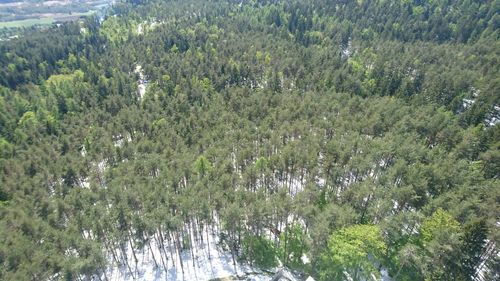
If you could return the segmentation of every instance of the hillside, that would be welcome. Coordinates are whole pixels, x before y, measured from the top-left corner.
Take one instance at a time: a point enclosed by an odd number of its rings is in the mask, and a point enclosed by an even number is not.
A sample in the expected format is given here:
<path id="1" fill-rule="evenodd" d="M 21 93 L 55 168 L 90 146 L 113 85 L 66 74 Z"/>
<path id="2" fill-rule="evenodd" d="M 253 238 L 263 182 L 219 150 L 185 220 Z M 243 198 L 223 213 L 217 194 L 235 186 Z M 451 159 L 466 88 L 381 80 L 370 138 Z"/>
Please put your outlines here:
<path id="1" fill-rule="evenodd" d="M 76 21 L 91 15 L 95 15 L 100 16 L 104 14 L 109 6 L 115 1 L 113 0 L 63 0 L 59 1 L 31 0 L 0 0 L 0 41 L 4 41 L 16 38 L 27 32 L 37 31 L 41 29 L 46 29 L 54 25 L 59 25 L 65 22 L 72 21 Z"/>
<path id="2" fill-rule="evenodd" d="M 0 22 L 40 18 L 54 17 L 56 18 L 67 17 L 75 14 L 98 10 L 114 1 L 110 0 L 59 0 L 55 1 L 35 0 L 0 0 Z"/>
<path id="3" fill-rule="evenodd" d="M 41 30 L 25 30 L 21 37 L 0 42 L 0 280 L 217 280 L 236 277 L 267 281 L 283 266 L 305 280 L 309 276 L 318 280 L 499 280 L 500 148 L 500 2 L 491 0 L 407 1 L 369 1 L 319 0 L 185 1 L 136 0 L 116 3 L 104 19 L 93 16 Z"/>

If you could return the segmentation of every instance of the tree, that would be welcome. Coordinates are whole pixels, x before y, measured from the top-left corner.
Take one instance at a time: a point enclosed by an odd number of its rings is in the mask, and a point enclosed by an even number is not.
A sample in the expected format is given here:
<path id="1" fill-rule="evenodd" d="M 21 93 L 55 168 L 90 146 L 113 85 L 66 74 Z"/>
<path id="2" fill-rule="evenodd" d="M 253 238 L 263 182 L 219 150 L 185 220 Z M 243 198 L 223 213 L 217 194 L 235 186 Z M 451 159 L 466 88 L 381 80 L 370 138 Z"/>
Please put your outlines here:
<path id="1" fill-rule="evenodd" d="M 211 163 L 207 160 L 205 156 L 201 155 L 196 161 L 195 164 L 195 170 L 197 174 L 201 177 L 204 177 L 211 169 Z"/>
<path id="2" fill-rule="evenodd" d="M 103 20 L 93 17 L 44 29 L 27 29 L 20 37 L 0 41 L 0 238 L 0 280 L 65 279 L 88 280 L 108 267 L 129 265 L 128 272 L 141 271 L 142 255 L 147 255 L 166 272 L 181 263 L 179 271 L 189 272 L 200 252 L 195 246 L 209 244 L 208 255 L 223 248 L 231 252 L 234 263 L 243 257 L 256 265 L 270 266 L 277 260 L 290 267 L 330 280 L 368 277 L 382 261 L 395 280 L 451 279 L 468 279 L 480 263 L 495 281 L 498 212 L 500 157 L 499 97 L 498 1 L 384 1 L 339 1 L 313 0 L 269 1 L 174 1 L 168 6 L 161 0 L 147 0 L 136 6 L 121 0 Z M 138 101 L 137 86 L 148 83 L 148 96 Z M 220 236 L 222 247 L 212 248 L 214 235 Z M 133 74 L 138 65 L 143 66 L 144 78 Z M 312 261 L 309 267 L 302 264 L 304 254 Z M 0 29 L 0 37 L 10 34 L 11 30 Z M 185 262 L 189 250 L 193 263 Z M 145 32 L 134 32 L 140 26 Z M 483 246 L 488 233 L 488 246 Z"/>
<path id="3" fill-rule="evenodd" d="M 460 224 L 447 212 L 442 209 L 438 209 L 433 215 L 425 220 L 419 230 L 419 243 L 424 250 L 427 258 L 424 269 L 423 275 L 427 278 L 438 280 L 443 279 L 453 279 L 460 278 L 461 274 L 459 269 L 461 260 L 460 259 Z"/>
<path id="4" fill-rule="evenodd" d="M 486 243 L 487 233 L 486 223 L 483 219 L 478 221 L 473 221 L 465 225 L 462 237 L 460 238 L 461 242 L 461 247 L 462 255 L 460 265 L 463 277 L 467 280 L 474 280 L 477 275 L 477 267 L 481 261 L 481 257 L 484 252 Z"/>
<path id="5" fill-rule="evenodd" d="M 276 254 L 276 250 L 272 241 L 265 238 L 261 236 L 252 235 L 248 235 L 244 237 L 242 242 L 243 248 L 243 255 L 250 263 L 262 268 L 272 268 L 277 265 Z"/>
<path id="6" fill-rule="evenodd" d="M 321 262 L 319 272 L 320 280 L 342 280 L 348 278 L 355 280 L 365 279 L 366 280 L 370 279 L 372 274 L 379 276 L 380 274 L 377 267 L 383 260 L 383 253 L 386 247 L 381 234 L 379 227 L 372 225 L 354 225 L 336 231 L 328 238 L 328 247 L 321 257 Z"/>
<path id="7" fill-rule="evenodd" d="M 302 257 L 307 251 L 307 247 L 305 241 L 305 236 L 303 227 L 300 224 L 296 223 L 286 227 L 284 231 L 280 235 L 280 243 L 278 251 L 278 255 L 284 265 L 296 269 L 301 269 L 303 266 Z"/>

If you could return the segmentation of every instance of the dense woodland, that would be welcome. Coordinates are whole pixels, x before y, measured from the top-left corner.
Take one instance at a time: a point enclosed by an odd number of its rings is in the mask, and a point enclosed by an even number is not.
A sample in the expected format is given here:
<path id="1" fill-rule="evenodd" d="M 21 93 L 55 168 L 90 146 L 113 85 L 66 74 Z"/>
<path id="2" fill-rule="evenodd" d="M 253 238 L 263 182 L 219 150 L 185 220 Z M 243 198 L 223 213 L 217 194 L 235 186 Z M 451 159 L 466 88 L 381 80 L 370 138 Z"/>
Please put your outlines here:
<path id="1" fill-rule="evenodd" d="M 117 3 L 106 19 L 91 18 L 42 31 L 32 30 L 17 39 L 0 42 L 0 280 L 106 280 L 106 267 L 122 265 L 134 276 L 134 258 L 125 254 L 127 246 L 138 251 L 155 244 L 187 250 L 216 229 L 233 259 L 267 269 L 282 265 L 322 280 L 362 279 L 378 276 L 382 266 L 394 280 L 500 280 L 499 242 L 500 228 L 500 113 L 500 0 L 367 1 L 328 0 L 252 1 L 148 1 Z M 155 262 L 166 270 L 173 255 L 164 250 Z M 138 83 L 147 89 L 142 97 Z M 304 254 L 311 262 L 301 262 Z"/>

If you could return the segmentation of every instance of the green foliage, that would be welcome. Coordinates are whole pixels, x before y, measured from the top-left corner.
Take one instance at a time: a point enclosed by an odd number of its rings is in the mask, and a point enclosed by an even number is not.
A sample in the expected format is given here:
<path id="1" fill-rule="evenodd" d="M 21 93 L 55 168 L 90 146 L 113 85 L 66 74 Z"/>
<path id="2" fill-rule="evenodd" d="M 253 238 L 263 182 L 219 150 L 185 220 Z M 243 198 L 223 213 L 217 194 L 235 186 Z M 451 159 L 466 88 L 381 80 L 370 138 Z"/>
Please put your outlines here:
<path id="1" fill-rule="evenodd" d="M 328 240 L 328 248 L 322 255 L 320 268 L 319 272 L 321 280 L 341 280 L 349 277 L 355 280 L 371 278 L 372 273 L 377 277 L 379 273 L 375 263 L 383 261 L 383 254 L 386 249 L 379 227 L 371 225 L 355 225 L 335 231 Z"/>
<path id="2" fill-rule="evenodd" d="M 8 142 L 8 141 L 3 138 L 0 138 L 0 157 L 2 158 L 6 158 L 10 157 L 13 153 L 14 146 Z"/>
<path id="3" fill-rule="evenodd" d="M 111 266 L 121 266 L 134 275 L 133 257 L 123 260 L 129 246 L 146 254 L 152 242 L 168 244 L 156 259 L 159 268 L 177 252 L 183 257 L 217 230 L 221 240 L 219 246 L 230 252 L 234 262 L 243 257 L 259 266 L 272 267 L 277 261 L 323 280 L 377 277 L 379 264 L 385 266 L 394 280 L 467 280 L 478 267 L 479 255 L 487 259 L 485 275 L 494 277 L 495 258 L 485 248 L 484 241 L 499 245 L 497 231 L 500 126 L 491 124 L 498 116 L 499 94 L 497 1 L 329 1 L 323 0 L 259 1 L 147 1 L 118 2 L 101 23 L 98 17 L 66 23 L 48 30 L 26 29 L 20 38 L 0 42 L 0 238 L 0 280 L 91 279 Z M 147 85 L 148 95 L 141 99 L 137 97 L 138 84 Z M 304 266 L 301 257 L 305 255 L 311 262 Z"/>
<path id="4" fill-rule="evenodd" d="M 422 269 L 423 274 L 426 278 L 434 280 L 451 279 L 458 279 L 463 278 L 459 269 L 463 266 L 460 260 L 460 224 L 447 212 L 439 208 L 433 215 L 425 220 L 419 230 L 419 242 L 422 246 L 426 260 Z M 453 270 L 445 270 L 450 267 Z"/>
<path id="5" fill-rule="evenodd" d="M 458 232 L 460 224 L 448 213 L 442 209 L 438 209 L 432 216 L 424 221 L 420 229 L 420 240 L 424 245 L 428 243 L 434 239 L 438 239 L 441 235 L 443 237 L 452 235 Z"/>
<path id="6" fill-rule="evenodd" d="M 18 122 L 19 127 L 26 128 L 35 126 L 37 122 L 36 114 L 35 113 L 31 111 L 26 111 L 28 112 L 25 112 Z"/>
<path id="7" fill-rule="evenodd" d="M 268 162 L 266 158 L 265 157 L 261 157 L 259 158 L 258 158 L 255 164 L 255 167 L 258 171 L 263 172 L 267 168 L 268 164 Z"/>
<path id="8" fill-rule="evenodd" d="M 473 221 L 464 226 L 463 235 L 461 238 L 463 255 L 461 263 L 461 267 L 462 275 L 467 278 L 473 278 L 478 275 L 476 269 L 481 261 L 481 255 L 483 254 L 486 243 L 487 235 L 487 230 L 486 223 L 483 219 L 479 221 Z"/>
<path id="9" fill-rule="evenodd" d="M 136 28 L 134 24 L 130 22 L 126 21 L 119 17 L 111 16 L 106 19 L 102 24 L 102 26 L 100 29 L 100 33 L 104 36 L 111 42 L 118 44 L 123 42 L 127 40 L 130 33 Z"/>
<path id="10" fill-rule="evenodd" d="M 276 252 L 273 242 L 261 236 L 248 235 L 242 240 L 243 254 L 244 258 L 251 263 L 261 268 L 272 268 L 277 265 Z"/>
<path id="11" fill-rule="evenodd" d="M 194 163 L 196 173 L 202 177 L 204 177 L 212 168 L 211 164 L 207 158 L 204 156 L 202 155 L 196 160 L 195 165 Z"/>
<path id="12" fill-rule="evenodd" d="M 278 250 L 278 256 L 282 263 L 287 266 L 294 269 L 301 269 L 303 266 L 302 256 L 308 251 L 305 241 L 305 235 L 303 227 L 299 224 L 296 223 L 287 227 L 280 235 L 280 242 Z"/>

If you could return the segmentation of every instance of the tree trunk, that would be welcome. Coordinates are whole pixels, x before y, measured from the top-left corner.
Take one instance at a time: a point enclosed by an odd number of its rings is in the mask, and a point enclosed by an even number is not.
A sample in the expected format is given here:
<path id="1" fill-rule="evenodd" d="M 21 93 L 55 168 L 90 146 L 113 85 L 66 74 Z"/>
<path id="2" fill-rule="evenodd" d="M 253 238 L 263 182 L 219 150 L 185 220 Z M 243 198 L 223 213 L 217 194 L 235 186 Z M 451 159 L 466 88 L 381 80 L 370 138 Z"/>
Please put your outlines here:
<path id="1" fill-rule="evenodd" d="M 112 256 L 113 259 L 116 265 L 117 265 L 121 264 L 118 262 L 117 255 L 114 250 L 109 244 L 109 242 L 105 234 L 103 232 L 103 240 L 105 247 L 106 248 L 111 252 Z"/>
<path id="2" fill-rule="evenodd" d="M 284 255 L 283 257 L 284 261 L 284 265 L 286 266 L 288 265 L 288 261 L 287 246 L 288 232 L 288 230 L 285 225 L 284 234 Z"/>
<path id="3" fill-rule="evenodd" d="M 165 252 L 164 247 L 164 246 L 163 242 L 159 243 L 159 239 L 158 239 L 155 234 L 155 240 L 157 241 L 157 245 L 160 252 L 160 260 L 165 271 L 166 273 L 167 271 L 167 267 L 165 261 L 165 259 L 168 259 Z M 165 258 L 164 256 L 165 254 Z"/>
<path id="4" fill-rule="evenodd" d="M 234 241 L 231 241 L 230 247 L 231 249 L 231 253 L 234 269 L 235 267 L 235 271 L 236 271 L 236 267 L 235 254 L 235 245 Z"/>
<path id="5" fill-rule="evenodd" d="M 129 264 L 128 259 L 126 255 L 126 251 L 124 251 L 123 246 L 120 246 L 121 250 L 122 260 L 124 260 L 125 264 L 127 267 L 129 271 L 129 272 L 133 279 L 135 279 L 133 272 Z"/>
<path id="6" fill-rule="evenodd" d="M 195 263 L 194 246 L 194 232 L 193 228 L 192 223 L 193 222 L 189 221 L 187 230 L 190 243 L 190 245 L 189 246 L 192 258 L 192 263 L 194 269 L 196 267 Z"/>
<path id="7" fill-rule="evenodd" d="M 369 194 L 367 199 L 366 202 L 364 202 L 361 216 L 360 223 L 363 223 L 365 215 L 366 215 L 367 209 L 371 199 L 371 194 Z"/>
<path id="8" fill-rule="evenodd" d="M 109 281 L 109 280 L 107 276 L 106 272 L 104 268 L 101 268 L 101 270 L 103 273 L 103 274 L 105 281 Z"/>
<path id="9" fill-rule="evenodd" d="M 171 258 L 174 268 L 175 266 L 175 262 L 174 255 L 173 251 L 176 249 L 174 244 L 174 247 L 172 247 L 172 243 L 173 243 L 170 235 L 167 235 L 166 237 L 168 242 L 168 246 L 170 250 L 169 249 L 170 257 Z"/>
<path id="10" fill-rule="evenodd" d="M 208 253 L 208 259 L 211 260 L 210 247 L 210 246 L 209 242 L 210 244 L 209 235 L 210 237 L 209 232 L 209 226 L 207 223 L 206 228 L 206 232 L 207 236 L 206 240 Z"/>
<path id="11" fill-rule="evenodd" d="M 178 255 L 181 268 L 182 274 L 184 274 L 183 264 L 181 252 L 182 252 L 182 248 L 180 244 L 180 240 L 179 238 L 178 231 L 176 231 L 173 238 L 174 242 L 176 246 L 176 250 Z"/>
<path id="12" fill-rule="evenodd" d="M 156 269 L 158 267 L 158 263 L 156 258 L 154 254 L 154 252 L 151 246 L 151 242 L 149 239 L 147 243 L 148 245 L 148 247 L 151 253 L 155 266 Z"/>
<path id="13" fill-rule="evenodd" d="M 138 273 L 138 260 L 135 252 L 134 247 L 132 240 L 133 240 L 132 236 L 130 232 L 130 230 L 128 231 L 129 239 L 129 244 L 131 248 L 132 253 L 135 263 L 135 271 L 137 275 Z"/>
<path id="14" fill-rule="evenodd" d="M 168 260 L 167 256 L 165 252 L 165 248 L 163 238 L 160 233 L 161 230 L 156 229 L 158 230 L 156 231 L 155 232 L 153 236 L 157 242 L 157 245 L 160 251 L 160 259 L 164 269 L 166 273 L 167 271 L 167 267 L 165 262 L 166 258 Z M 157 233 L 159 238 L 156 238 L 156 235 Z M 164 256 L 165 254 L 165 258 Z"/>

